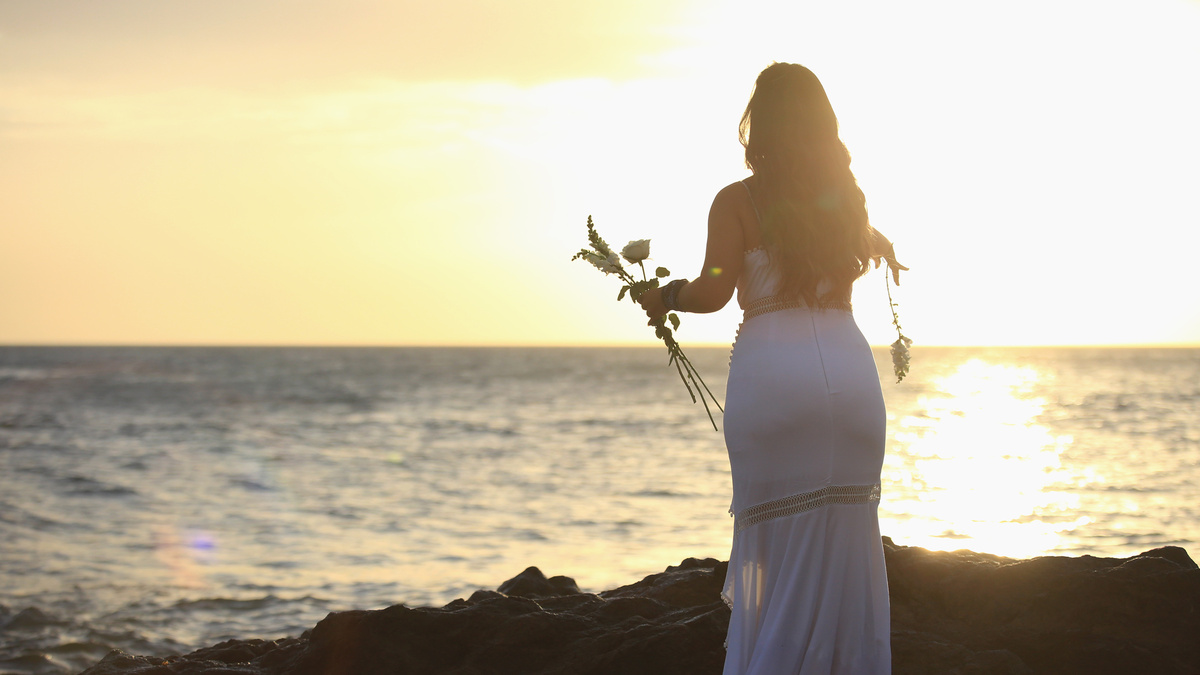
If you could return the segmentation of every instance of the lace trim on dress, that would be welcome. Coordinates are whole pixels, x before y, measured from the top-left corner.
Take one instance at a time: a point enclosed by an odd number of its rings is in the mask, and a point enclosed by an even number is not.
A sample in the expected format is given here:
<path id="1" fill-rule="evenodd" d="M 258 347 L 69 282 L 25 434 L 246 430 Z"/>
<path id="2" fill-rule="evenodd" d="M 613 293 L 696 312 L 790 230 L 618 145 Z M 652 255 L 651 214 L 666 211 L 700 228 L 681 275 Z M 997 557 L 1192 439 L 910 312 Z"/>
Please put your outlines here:
<path id="1" fill-rule="evenodd" d="M 811 308 L 808 303 L 800 299 L 787 299 L 776 296 L 768 296 L 749 303 L 745 310 L 744 321 L 766 313 L 796 308 Z M 832 298 L 826 297 L 818 300 L 817 307 L 812 309 L 827 310 L 852 311 L 852 306 L 849 300 L 842 298 Z"/>
<path id="2" fill-rule="evenodd" d="M 747 508 L 735 515 L 735 533 L 769 520 L 788 516 L 833 504 L 862 504 L 880 500 L 881 485 L 877 483 L 872 485 L 829 486 L 810 492 L 793 495 Z"/>

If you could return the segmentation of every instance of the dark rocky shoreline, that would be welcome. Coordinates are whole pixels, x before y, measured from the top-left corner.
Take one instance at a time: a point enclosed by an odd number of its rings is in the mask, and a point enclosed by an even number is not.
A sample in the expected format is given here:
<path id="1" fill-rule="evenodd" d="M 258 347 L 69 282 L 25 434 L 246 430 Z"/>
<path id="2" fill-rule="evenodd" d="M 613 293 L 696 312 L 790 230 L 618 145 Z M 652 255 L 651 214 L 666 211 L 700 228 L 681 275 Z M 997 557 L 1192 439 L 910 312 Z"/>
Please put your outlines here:
<path id="1" fill-rule="evenodd" d="M 399 604 L 382 610 L 334 612 L 299 637 L 273 641 L 232 640 L 182 656 L 148 657 L 114 651 L 82 675 L 174 674 L 239 675 L 511 674 L 516 675 L 700 675 L 721 673 L 724 656 L 723 641 L 729 614 L 719 595 L 727 564 L 711 559 L 687 561 L 633 584 L 597 594 L 582 593 L 569 577 L 545 577 L 533 567 L 492 591 L 481 591 L 440 608 L 409 608 Z M 894 674 L 978 675 L 1143 673 L 1193 675 L 1200 673 L 1200 570 L 1181 547 L 1163 547 L 1128 558 L 1048 557 L 1018 560 L 967 551 L 939 552 L 895 545 L 885 537 L 892 610 Z"/>

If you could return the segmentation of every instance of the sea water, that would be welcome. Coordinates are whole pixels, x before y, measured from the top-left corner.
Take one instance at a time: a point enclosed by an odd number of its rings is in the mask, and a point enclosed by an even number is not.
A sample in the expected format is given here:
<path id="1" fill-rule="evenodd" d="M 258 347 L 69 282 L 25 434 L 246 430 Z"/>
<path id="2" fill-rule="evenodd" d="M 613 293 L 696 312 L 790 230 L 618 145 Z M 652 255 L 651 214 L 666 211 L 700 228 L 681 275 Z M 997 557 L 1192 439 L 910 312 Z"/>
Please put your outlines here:
<path id="1" fill-rule="evenodd" d="M 723 442 L 667 364 L 662 348 L 170 348 L 0 347 L 0 673 L 72 673 L 91 665 L 113 647 L 156 656 L 184 652 L 225 639 L 298 635 L 330 611 L 395 604 L 437 605 L 498 584 L 530 565 L 575 578 L 586 591 L 616 587 L 692 556 L 726 558 L 731 533 L 729 472 Z M 901 544 L 1025 557 L 1044 554 L 1124 556 L 1167 544 L 1200 551 L 1200 349 L 1033 349 L 917 348 L 910 377 L 896 384 L 886 349 L 875 352 L 888 406 L 889 440 L 880 510 L 882 531 Z M 713 391 L 722 399 L 729 349 L 695 348 L 688 352 Z"/>

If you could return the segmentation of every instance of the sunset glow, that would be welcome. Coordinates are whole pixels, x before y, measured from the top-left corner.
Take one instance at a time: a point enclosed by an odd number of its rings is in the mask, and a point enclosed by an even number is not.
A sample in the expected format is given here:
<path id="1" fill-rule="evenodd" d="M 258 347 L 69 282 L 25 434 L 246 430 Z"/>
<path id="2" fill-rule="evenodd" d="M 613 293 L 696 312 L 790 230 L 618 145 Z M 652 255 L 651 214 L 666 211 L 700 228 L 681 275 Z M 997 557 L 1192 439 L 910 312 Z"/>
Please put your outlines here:
<path id="1" fill-rule="evenodd" d="M 1200 41 L 1200 4 L 1194 0 L 1001 2 L 749 2 L 682 0 L 658 3 L 408 3 L 251 0 L 194 5 L 137 0 L 74 2 L 0 4 L 0 343 L 261 344 L 650 344 L 654 339 L 634 305 L 614 303 L 617 289 L 569 258 L 582 244 L 588 214 L 611 243 L 651 237 L 653 261 L 692 278 L 701 272 L 707 207 L 718 188 L 745 175 L 735 129 L 756 73 L 773 60 L 803 62 L 824 79 L 875 225 L 894 240 L 900 260 L 911 268 L 896 296 L 907 331 L 919 344 L 1200 344 L 1200 301 L 1185 254 L 1200 247 L 1200 218 L 1193 187 L 1200 183 Z M 862 279 L 854 296 L 858 321 L 873 344 L 894 340 L 880 271 Z M 681 337 L 687 343 L 729 343 L 741 316 L 733 306 L 713 316 L 685 316 Z"/>

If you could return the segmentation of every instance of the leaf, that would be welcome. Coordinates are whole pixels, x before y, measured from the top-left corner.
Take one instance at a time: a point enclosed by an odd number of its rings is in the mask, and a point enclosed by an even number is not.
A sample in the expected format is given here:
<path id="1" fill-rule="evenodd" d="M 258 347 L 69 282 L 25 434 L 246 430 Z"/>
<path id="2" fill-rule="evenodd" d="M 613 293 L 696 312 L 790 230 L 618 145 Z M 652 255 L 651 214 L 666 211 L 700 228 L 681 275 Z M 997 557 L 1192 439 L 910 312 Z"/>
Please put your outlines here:
<path id="1" fill-rule="evenodd" d="M 668 318 L 672 325 L 675 330 L 679 330 L 680 320 L 676 313 L 673 312 L 668 315 Z"/>
<path id="2" fill-rule="evenodd" d="M 660 266 L 656 270 L 656 277 L 666 277 L 670 275 L 669 269 Z"/>
<path id="3" fill-rule="evenodd" d="M 624 296 L 631 288 L 627 285 L 621 288 L 617 299 L 619 301 L 623 300 Z"/>

